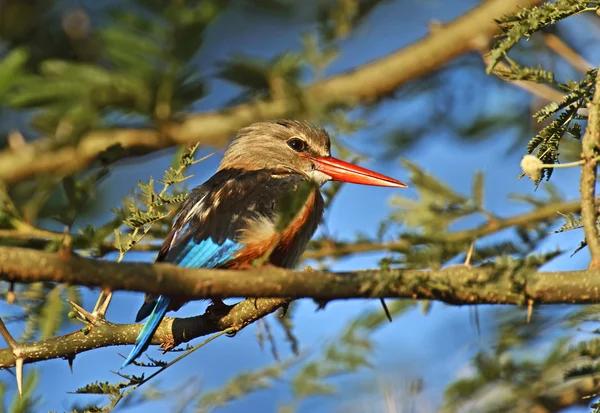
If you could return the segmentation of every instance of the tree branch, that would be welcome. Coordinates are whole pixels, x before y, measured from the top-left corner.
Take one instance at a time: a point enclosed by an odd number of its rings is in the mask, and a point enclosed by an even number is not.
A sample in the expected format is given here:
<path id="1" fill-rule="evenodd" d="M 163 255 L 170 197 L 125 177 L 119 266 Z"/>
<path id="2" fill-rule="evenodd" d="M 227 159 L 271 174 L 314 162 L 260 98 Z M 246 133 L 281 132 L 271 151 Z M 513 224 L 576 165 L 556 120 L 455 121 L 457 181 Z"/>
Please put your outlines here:
<path id="1" fill-rule="evenodd" d="M 544 41 L 549 48 L 559 55 L 574 68 L 584 74 L 593 67 L 586 59 L 573 49 L 557 36 L 551 33 L 543 33 Z"/>
<path id="2" fill-rule="evenodd" d="M 597 156 L 600 145 L 600 68 L 596 78 L 595 92 L 593 99 L 588 105 L 588 123 L 584 137 L 582 139 L 582 157 L 585 162 L 582 167 L 580 184 L 581 200 L 582 222 L 584 229 L 586 242 L 590 251 L 591 259 L 590 268 L 600 268 L 600 238 L 596 224 L 598 212 L 595 203 L 595 193 L 597 166 Z"/>
<path id="3" fill-rule="evenodd" d="M 292 298 L 310 297 L 322 302 L 335 299 L 381 297 L 437 300 L 452 304 L 544 304 L 573 303 L 580 304 L 600 302 L 600 269 L 564 272 L 537 272 L 533 269 L 513 267 L 480 267 L 454 266 L 443 270 L 427 271 L 392 269 L 337 273 L 301 272 L 269 267 L 248 271 L 187 269 L 163 263 L 117 263 L 72 257 L 66 259 L 57 254 L 17 248 L 0 247 L 0 279 L 17 282 L 60 282 L 120 290 L 141 291 L 197 299 L 211 297 L 272 297 L 245 300 L 232 308 L 230 312 L 222 317 L 210 314 L 189 318 L 176 319 L 166 318 L 152 342 L 169 348 L 197 337 L 233 327 L 238 330 L 271 313 Z M 22 358 L 27 363 L 53 358 L 73 358 L 76 354 L 100 347 L 133 344 L 141 328 L 139 324 L 116 325 L 99 317 L 89 328 L 71 334 L 37 342 L 20 344 Z M 0 368 L 14 365 L 15 359 L 12 349 L 1 349 L 0 354 Z"/>
<path id="4" fill-rule="evenodd" d="M 168 349 L 195 338 L 221 331 L 228 328 L 239 330 L 259 319 L 275 311 L 289 300 L 273 298 L 274 299 L 247 299 L 234 306 L 229 313 L 221 317 L 217 317 L 210 314 L 187 318 L 174 318 L 166 317 L 160 325 L 152 340 L 152 344 L 160 344 Z M 30 343 L 20 344 L 20 354 L 26 364 L 44 360 L 60 358 L 73 359 L 77 354 L 98 348 L 121 345 L 134 344 L 143 324 L 114 324 L 99 318 L 92 326 L 70 334 Z M 16 360 L 11 348 L 0 349 L 0 368 L 7 368 L 15 365 Z M 115 365 L 121 364 L 115 361 Z"/>
<path id="5" fill-rule="evenodd" d="M 557 272 L 516 271 L 510 268 L 453 266 L 442 270 L 429 271 L 394 269 L 332 273 L 295 271 L 272 267 L 244 271 L 189 269 L 163 263 L 118 263 L 86 259 L 74 256 L 66 259 L 57 254 L 18 248 L 0 247 L 0 279 L 13 282 L 56 282 L 104 288 L 113 291 L 123 290 L 182 297 L 192 300 L 214 297 L 245 297 L 312 298 L 322 301 L 353 298 L 405 298 L 438 300 L 453 304 L 521 304 L 530 300 L 538 304 L 551 304 L 564 303 L 579 304 L 600 302 L 600 270 Z"/>
<path id="6" fill-rule="evenodd" d="M 316 240 L 311 243 L 312 247 L 302 255 L 302 259 L 321 259 L 331 257 L 342 257 L 353 254 L 377 251 L 386 251 L 405 252 L 417 245 L 421 245 L 433 242 L 451 242 L 455 243 L 470 242 L 480 238 L 514 226 L 527 228 L 540 222 L 557 218 L 557 211 L 564 214 L 580 212 L 581 206 L 580 201 L 563 201 L 548 204 L 526 213 L 504 218 L 494 218 L 475 228 L 438 235 L 433 238 L 429 236 L 421 239 L 402 239 L 390 242 L 363 242 L 349 243 L 337 242 L 327 239 Z M 47 245 L 48 241 L 63 241 L 65 234 L 61 232 L 57 232 L 28 226 L 17 229 L 0 229 L 0 238 L 16 242 L 10 244 L 29 248 L 42 249 Z M 160 247 L 160 243 L 138 243 L 131 249 L 140 252 L 156 252 Z M 86 248 L 87 241 L 77 234 L 70 234 L 73 249 Z M 105 240 L 100 247 L 102 256 L 108 253 L 117 251 L 111 240 Z"/>
<path id="7" fill-rule="evenodd" d="M 84 168 L 108 150 L 118 148 L 125 151 L 127 155 L 143 153 L 176 145 L 197 142 L 212 146 L 223 146 L 238 129 L 259 120 L 287 117 L 293 115 L 301 119 L 301 109 L 306 103 L 315 102 L 325 106 L 340 104 L 354 106 L 387 96 L 406 82 L 432 72 L 450 60 L 475 48 L 474 38 L 490 40 L 500 30 L 493 18 L 517 11 L 521 7 L 538 4 L 543 0 L 491 0 L 481 4 L 452 23 L 446 25 L 411 45 L 380 59 L 351 71 L 313 84 L 305 89 L 302 102 L 292 102 L 286 99 L 260 100 L 235 106 L 219 111 L 190 115 L 177 122 L 168 123 L 155 130 L 125 129 L 94 131 L 83 137 L 76 147 L 53 148 L 51 139 L 42 139 L 17 150 L 7 149 L 0 153 L 0 181 L 14 182 L 45 173 L 67 174 Z"/>
<path id="8" fill-rule="evenodd" d="M 464 242 L 471 242 L 483 237 L 511 227 L 531 227 L 542 221 L 555 219 L 558 211 L 564 214 L 580 212 L 581 206 L 580 201 L 567 201 L 548 204 L 526 213 L 506 218 L 499 218 L 491 219 L 479 226 L 471 229 L 424 237 L 420 240 L 413 237 L 385 243 L 370 242 L 348 243 L 337 243 L 324 240 L 315 241 L 319 246 L 305 252 L 302 257 L 306 259 L 321 259 L 331 257 L 342 257 L 351 254 L 386 250 L 398 252 L 406 252 L 418 245 L 435 242 L 459 243 Z"/>

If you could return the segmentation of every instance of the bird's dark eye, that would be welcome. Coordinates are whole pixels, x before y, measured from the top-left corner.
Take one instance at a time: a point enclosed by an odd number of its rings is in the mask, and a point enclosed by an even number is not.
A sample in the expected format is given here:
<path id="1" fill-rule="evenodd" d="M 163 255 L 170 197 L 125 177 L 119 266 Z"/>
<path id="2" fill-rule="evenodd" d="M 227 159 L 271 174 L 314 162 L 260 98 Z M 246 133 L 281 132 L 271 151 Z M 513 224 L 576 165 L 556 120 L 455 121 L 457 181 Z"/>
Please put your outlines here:
<path id="1" fill-rule="evenodd" d="M 290 148 L 297 152 L 300 152 L 304 151 L 306 147 L 306 143 L 300 139 L 296 138 L 291 138 L 287 143 Z"/>

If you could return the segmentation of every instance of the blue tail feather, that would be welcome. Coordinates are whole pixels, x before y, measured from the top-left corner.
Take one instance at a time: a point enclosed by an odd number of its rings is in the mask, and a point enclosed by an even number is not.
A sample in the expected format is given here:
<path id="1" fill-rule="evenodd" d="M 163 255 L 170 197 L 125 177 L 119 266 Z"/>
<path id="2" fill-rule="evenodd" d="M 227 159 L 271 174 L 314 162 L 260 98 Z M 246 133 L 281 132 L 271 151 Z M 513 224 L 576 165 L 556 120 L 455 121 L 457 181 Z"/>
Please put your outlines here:
<path id="1" fill-rule="evenodd" d="M 214 268 L 232 259 L 235 253 L 243 247 L 232 240 L 227 239 L 220 245 L 209 238 L 198 242 L 191 240 L 174 259 L 172 262 L 182 267 L 193 268 Z M 148 347 L 155 332 L 166 313 L 171 302 L 170 298 L 161 295 L 157 300 L 153 309 L 136 340 L 135 346 L 121 367 L 124 368 L 143 353 Z M 145 306 L 151 305 L 146 302 L 138 314 L 138 319 L 144 316 L 146 312 Z"/>
<path id="2" fill-rule="evenodd" d="M 126 359 L 121 368 L 124 368 L 143 353 L 148 347 L 157 328 L 165 316 L 171 302 L 171 298 L 164 296 L 160 296 L 157 300 L 154 308 L 148 319 L 144 325 L 137 338 L 134 347 Z"/>

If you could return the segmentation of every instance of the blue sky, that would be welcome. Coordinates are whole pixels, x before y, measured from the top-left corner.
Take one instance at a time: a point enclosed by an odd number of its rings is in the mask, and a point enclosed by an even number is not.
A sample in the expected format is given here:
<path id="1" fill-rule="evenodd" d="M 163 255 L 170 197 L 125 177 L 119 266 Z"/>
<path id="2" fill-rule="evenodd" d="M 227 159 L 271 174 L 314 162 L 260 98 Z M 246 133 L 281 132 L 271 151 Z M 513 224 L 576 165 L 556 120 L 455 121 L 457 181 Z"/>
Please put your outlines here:
<path id="1" fill-rule="evenodd" d="M 479 350 L 488 348 L 492 342 L 489 312 L 482 310 L 482 335 L 478 336 L 470 320 L 468 308 L 446 306 L 436 303 L 427 317 L 416 307 L 375 333 L 376 345 L 373 369 L 335 381 L 341 386 L 340 397 L 316 399 L 301 406 L 300 412 L 327 412 L 368 401 L 373 396 L 362 391 L 370 383 L 385 379 L 401 388 L 404 380 L 421 377 L 425 382 L 425 389 L 432 411 L 442 396 L 444 386 L 465 370 L 469 357 Z M 481 143 L 463 143 L 450 130 L 435 130 L 422 136 L 422 142 L 403 155 L 457 190 L 468 195 L 475 171 L 484 171 L 486 178 L 485 206 L 503 217 L 527 210 L 526 206 L 505 200 L 508 192 L 532 193 L 533 187 L 530 181 L 516 179 L 520 172 L 519 161 L 524 152 L 524 144 L 513 146 L 517 131 L 509 129 L 495 133 L 494 138 Z M 478 3 L 473 1 L 457 0 L 449 8 L 442 0 L 429 0 L 421 2 L 394 1 L 379 7 L 343 46 L 343 54 L 329 70 L 329 74 L 346 70 L 383 56 L 426 35 L 430 20 L 449 21 Z M 282 51 L 301 47 L 301 34 L 311 28 L 302 23 L 268 19 L 249 26 L 234 9 L 225 13 L 213 27 L 205 44 L 210 46 L 200 51 L 197 60 L 205 73 L 211 73 L 214 63 L 238 52 L 271 57 Z M 159 376 L 155 384 L 169 388 L 195 377 L 202 389 L 215 388 L 242 371 L 256 369 L 273 362 L 270 352 L 259 348 L 255 338 L 255 330 L 252 326 L 232 338 L 219 338 Z M 72 374 L 64 360 L 54 360 L 38 364 L 42 372 L 42 410 L 68 410 L 73 402 L 94 403 L 98 398 L 91 396 L 76 396 L 67 393 L 82 384 L 96 380 L 119 381 L 110 370 L 118 370 L 122 360 L 118 355 L 128 353 L 130 346 L 92 351 L 77 356 Z M 374 235 L 379 223 L 390 212 L 389 199 L 397 190 L 346 185 L 326 214 L 325 224 L 329 232 L 340 238 L 351 240 L 358 232 Z M 379 306 L 378 302 L 361 300 L 341 301 L 329 304 L 325 311 L 315 312 L 315 304 L 307 300 L 301 302 L 295 319 L 297 335 L 303 348 L 317 350 L 356 316 Z M 391 127 L 407 119 L 406 112 L 425 116 L 426 107 L 410 98 L 406 101 L 397 100 L 384 104 L 368 118 L 371 125 L 355 135 L 341 138 L 355 148 L 370 155 L 381 154 L 386 148 L 377 144 Z M 105 183 L 102 202 L 105 210 L 99 221 L 109 216 L 110 207 L 134 188 L 139 180 L 160 177 L 170 160 L 171 150 L 160 156 L 144 157 L 118 165 Z M 274 390 L 262 391 L 226 407 L 223 412 L 274 411 L 276 406 L 290 399 L 285 384 L 278 383 Z M 489 86 L 471 83 L 471 72 L 466 69 L 452 72 L 443 82 L 448 82 L 446 87 L 463 88 L 461 98 L 468 113 L 470 100 L 477 94 L 485 95 L 496 88 L 490 79 Z M 124 323 L 132 322 L 143 294 L 117 293 L 108 313 L 108 320 Z M 217 108 L 233 96 L 235 89 L 227 83 L 215 80 L 211 85 L 211 95 L 196 104 L 194 109 L 200 111 Z M 576 170 L 558 170 L 552 180 L 566 198 L 577 198 L 578 177 Z M 374 267 L 382 255 L 374 253 L 350 257 L 337 262 L 331 267 L 336 270 L 350 270 Z M 398 158 L 384 162 L 373 158 L 361 164 L 406 181 L 409 174 L 399 166 Z M 547 266 L 548 270 L 585 268 L 588 258 L 584 250 L 573 258 L 561 257 Z M 581 234 L 552 235 L 543 245 L 543 249 L 574 248 L 581 239 Z M 196 175 L 188 185 L 200 184 L 214 172 L 220 158 L 218 153 L 193 169 Z M 528 98 L 526 94 L 500 93 L 478 102 L 485 107 Z M 150 405 L 128 408 L 127 412 L 165 411 L 173 404 L 171 399 Z M 186 306 L 176 315 L 183 316 L 201 313 L 204 304 L 194 303 Z M 150 261 L 151 255 L 130 253 L 126 260 Z M 84 294 L 86 307 L 92 307 L 97 295 L 96 291 Z M 10 386 L 14 387 L 12 376 L 5 375 Z M 227 24 L 237 27 L 237 31 L 227 31 Z M 440 116 L 455 114 L 453 107 Z M 155 348 L 148 353 L 156 357 L 159 353 Z M 414 189 L 404 192 L 415 198 Z M 64 332 L 74 330 L 70 325 Z"/>

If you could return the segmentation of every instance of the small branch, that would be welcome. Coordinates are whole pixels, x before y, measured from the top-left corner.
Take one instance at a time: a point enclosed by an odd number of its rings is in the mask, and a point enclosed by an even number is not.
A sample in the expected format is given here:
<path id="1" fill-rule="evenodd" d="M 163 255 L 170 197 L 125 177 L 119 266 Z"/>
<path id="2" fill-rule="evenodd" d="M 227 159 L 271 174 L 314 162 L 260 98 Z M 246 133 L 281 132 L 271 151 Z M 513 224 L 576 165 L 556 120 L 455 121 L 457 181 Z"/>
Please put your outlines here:
<path id="1" fill-rule="evenodd" d="M 24 282 L 51 281 L 92 286 L 109 286 L 113 291 L 124 290 L 158 293 L 192 300 L 210 297 L 265 296 L 273 298 L 249 298 L 236 305 L 224 316 L 209 314 L 188 318 L 165 318 L 151 342 L 169 348 L 198 337 L 232 328 L 237 331 L 289 303 L 289 299 L 309 297 L 321 303 L 337 299 L 380 297 L 437 300 L 456 305 L 489 304 L 537 305 L 542 304 L 579 304 L 600 303 L 600 269 L 564 272 L 537 272 L 533 269 L 508 267 L 479 267 L 453 266 L 442 270 L 426 271 L 393 269 L 335 273 L 293 271 L 270 267 L 248 271 L 188 269 L 167 264 L 121 263 L 89 260 L 75 257 L 65 260 L 51 253 L 14 248 L 0 247 L 0 279 Z M 21 355 L 25 363 L 57 358 L 73 359 L 76 354 L 101 347 L 133 344 L 142 328 L 141 324 L 118 325 L 99 318 L 80 331 L 38 342 L 20 344 Z M 0 349 L 0 368 L 12 367 L 18 358 L 12 348 Z"/>
<path id="2" fill-rule="evenodd" d="M 224 316 L 218 317 L 208 314 L 187 318 L 165 318 L 159 327 L 152 340 L 152 344 L 160 344 L 170 348 L 199 337 L 231 329 L 238 331 L 257 320 L 275 311 L 289 301 L 285 299 L 247 299 L 237 304 Z M 73 359 L 77 354 L 98 348 L 130 344 L 134 344 L 143 324 L 114 324 L 102 319 L 98 319 L 95 325 L 89 328 L 66 335 L 30 343 L 21 343 L 21 349 L 25 357 L 25 363 L 31 363 L 51 359 L 64 358 Z M 7 368 L 15 365 L 16 359 L 12 349 L 0 349 L 0 368 Z M 115 360 L 115 366 L 120 366 L 121 360 Z"/>
<path id="3" fill-rule="evenodd" d="M 553 102 L 557 102 L 562 101 L 565 95 L 558 90 L 550 86 L 543 84 L 530 81 L 514 80 L 507 79 L 502 76 L 497 76 L 502 79 L 512 84 L 517 87 L 530 93 L 546 101 Z M 498 62 L 494 69 L 495 73 L 501 70 L 510 71 L 509 67 L 503 62 Z M 491 58 L 485 54 L 487 50 L 484 53 L 482 50 L 482 57 L 485 64 L 487 66 Z"/>
<path id="4" fill-rule="evenodd" d="M 587 60 L 565 43 L 556 35 L 549 33 L 544 33 L 544 39 L 547 46 L 552 50 L 559 55 L 574 68 L 585 74 L 590 69 L 593 67 Z"/>
<path id="5" fill-rule="evenodd" d="M 580 201 L 566 201 L 548 204 L 529 212 L 505 218 L 493 218 L 481 225 L 472 229 L 425 237 L 421 239 L 402 239 L 385 243 L 368 242 L 354 243 L 339 243 L 323 241 L 317 241 L 319 246 L 304 253 L 302 259 L 322 259 L 330 257 L 342 257 L 352 254 L 386 250 L 405 253 L 416 246 L 434 242 L 458 243 L 465 242 L 472 242 L 480 238 L 511 227 L 530 227 L 540 222 L 557 218 L 557 211 L 564 214 L 580 212 L 581 206 Z"/>
<path id="6" fill-rule="evenodd" d="M 339 104 L 354 106 L 388 96 L 402 85 L 411 80 L 431 73 L 458 56 L 473 50 L 472 38 L 491 39 L 501 30 L 492 18 L 516 12 L 520 7 L 537 5 L 543 0 L 491 0 L 483 3 L 451 23 L 444 26 L 411 45 L 373 62 L 313 84 L 304 89 L 303 102 L 291 101 L 287 99 L 259 100 L 234 106 L 220 111 L 191 115 L 164 125 L 158 130 L 123 129 L 94 131 L 83 137 L 75 147 L 64 147 L 54 150 L 51 139 L 42 139 L 17 150 L 9 149 L 0 152 L 0 181 L 13 182 L 48 173 L 66 174 L 83 169 L 112 147 L 124 150 L 123 157 L 157 150 L 176 145 L 197 142 L 211 146 L 224 146 L 238 129 L 256 121 L 293 116 L 297 118 L 303 118 L 302 106 L 316 101 L 323 106 L 333 106 Z"/>
<path id="7" fill-rule="evenodd" d="M 585 163 L 582 167 L 580 185 L 582 222 L 584 229 L 587 245 L 590 251 L 591 261 L 589 268 L 593 269 L 600 268 L 600 238 L 596 224 L 598 212 L 595 203 L 595 192 L 597 168 L 597 157 L 600 144 L 600 70 L 597 76 L 594 96 L 592 101 L 588 105 L 588 112 L 589 114 L 586 132 L 582 140 L 582 157 Z"/>
<path id="8" fill-rule="evenodd" d="M 9 332 L 4 323 L 2 319 L 0 317 L 0 333 L 4 339 L 7 344 L 12 348 L 15 348 L 19 346 L 19 345 Z"/>
<path id="9" fill-rule="evenodd" d="M 43 249 L 51 242 L 59 242 L 63 240 L 66 235 L 62 232 L 53 231 L 30 227 L 25 228 L 0 229 L 0 240 L 4 243 L 10 243 L 10 245 L 18 245 L 30 248 Z M 135 244 L 130 251 L 143 252 L 157 252 L 162 244 L 153 238 L 152 242 L 140 242 Z M 70 233 L 73 250 L 86 249 L 89 247 L 89 242 L 79 235 L 74 233 Z M 111 240 L 105 240 L 99 247 L 99 255 L 103 256 L 109 253 L 119 251 Z"/>
<path id="10" fill-rule="evenodd" d="M 482 225 L 470 230 L 447 233 L 437 237 L 434 241 L 469 242 L 479 238 L 513 226 L 528 226 L 541 221 L 557 218 L 557 211 L 563 213 L 571 213 L 580 212 L 580 201 L 564 201 L 546 205 L 533 211 L 507 218 L 492 218 Z M 408 251 L 411 247 L 433 241 L 429 238 L 421 240 L 401 240 L 384 243 L 339 243 L 324 241 L 316 241 L 320 246 L 306 251 L 303 255 L 302 259 L 321 259 L 331 257 L 340 257 L 352 254 L 384 250 L 397 251 Z M 7 230 L 0 229 L 0 237 L 9 240 L 24 240 L 24 247 L 42 249 L 46 245 L 45 240 L 58 241 L 64 237 L 63 233 L 33 228 L 33 230 L 22 231 L 17 229 Z M 156 252 L 160 247 L 160 243 L 136 243 L 131 250 L 141 252 Z M 75 234 L 71 234 L 74 249 L 85 248 L 82 238 Z M 103 243 L 102 252 L 106 253 L 119 251 L 114 247 L 112 242 L 107 240 Z"/>

